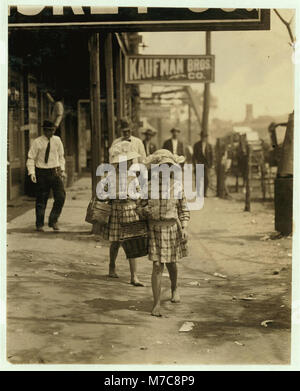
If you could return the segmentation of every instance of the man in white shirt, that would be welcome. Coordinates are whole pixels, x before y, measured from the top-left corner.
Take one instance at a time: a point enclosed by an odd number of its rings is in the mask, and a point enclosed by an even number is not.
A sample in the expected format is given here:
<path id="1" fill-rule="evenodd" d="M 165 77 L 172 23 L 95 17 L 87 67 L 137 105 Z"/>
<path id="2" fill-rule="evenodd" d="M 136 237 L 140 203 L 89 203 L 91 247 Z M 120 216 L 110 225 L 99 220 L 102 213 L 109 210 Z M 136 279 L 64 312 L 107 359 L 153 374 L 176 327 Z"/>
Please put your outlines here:
<path id="1" fill-rule="evenodd" d="M 172 143 L 173 153 L 176 154 L 177 154 L 178 139 L 176 138 L 172 138 Z"/>
<path id="2" fill-rule="evenodd" d="M 128 141 L 132 143 L 132 146 L 135 152 L 137 152 L 140 156 L 140 158 L 138 158 L 138 162 L 142 162 L 146 158 L 146 154 L 144 145 L 141 139 L 132 135 L 132 126 L 130 122 L 127 118 L 122 118 L 120 121 L 121 134 L 122 136 L 114 140 L 112 144 L 113 145 L 121 141 Z"/>
<path id="3" fill-rule="evenodd" d="M 154 136 L 155 136 L 155 132 L 150 129 L 146 129 L 143 133 L 145 136 L 145 140 L 144 138 L 143 143 L 145 148 L 146 156 L 150 156 L 149 155 L 154 153 L 156 150 L 157 149 L 155 144 L 151 141 Z"/>
<path id="4" fill-rule="evenodd" d="M 57 221 L 61 213 L 65 199 L 65 191 L 62 179 L 65 175 L 64 171 L 65 169 L 64 149 L 60 137 L 54 135 L 55 127 L 52 121 L 46 120 L 43 123 L 43 130 L 44 134 L 34 140 L 28 153 L 27 167 L 28 171 L 28 175 L 30 175 L 32 182 L 37 183 L 36 200 L 36 231 L 43 231 L 45 211 L 50 191 L 52 188 L 54 199 L 53 206 L 49 218 L 48 225 L 54 230 L 58 230 Z"/>

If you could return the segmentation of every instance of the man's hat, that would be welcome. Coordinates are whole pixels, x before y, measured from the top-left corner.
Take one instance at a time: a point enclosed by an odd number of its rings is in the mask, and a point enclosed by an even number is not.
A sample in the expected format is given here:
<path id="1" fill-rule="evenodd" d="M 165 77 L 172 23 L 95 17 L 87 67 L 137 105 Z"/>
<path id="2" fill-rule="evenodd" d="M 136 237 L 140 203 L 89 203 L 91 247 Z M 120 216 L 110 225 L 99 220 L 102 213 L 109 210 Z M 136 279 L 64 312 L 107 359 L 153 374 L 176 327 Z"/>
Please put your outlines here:
<path id="1" fill-rule="evenodd" d="M 155 134 L 155 132 L 149 128 L 145 130 L 142 132 L 142 134 L 147 135 L 148 134 L 152 136 L 156 135 Z"/>
<path id="2" fill-rule="evenodd" d="M 120 127 L 121 131 L 123 129 L 130 129 L 131 127 L 131 123 L 129 119 L 125 117 L 123 118 L 121 118 L 120 121 Z"/>
<path id="3" fill-rule="evenodd" d="M 169 131 L 172 133 L 176 132 L 179 133 L 182 131 L 179 129 L 174 127 L 175 128 L 173 128 Z"/>
<path id="4" fill-rule="evenodd" d="M 55 126 L 53 122 L 49 120 L 44 120 L 43 123 L 43 128 L 46 129 L 44 128 L 51 129 L 55 129 Z"/>

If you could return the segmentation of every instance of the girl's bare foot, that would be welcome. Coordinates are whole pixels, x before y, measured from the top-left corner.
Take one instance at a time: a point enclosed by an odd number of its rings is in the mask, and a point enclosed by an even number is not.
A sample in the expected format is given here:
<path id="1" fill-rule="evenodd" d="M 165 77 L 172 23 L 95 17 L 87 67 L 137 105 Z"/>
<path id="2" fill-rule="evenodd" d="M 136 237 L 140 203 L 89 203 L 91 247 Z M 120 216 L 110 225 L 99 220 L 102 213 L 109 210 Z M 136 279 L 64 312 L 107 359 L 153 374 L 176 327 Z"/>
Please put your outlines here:
<path id="1" fill-rule="evenodd" d="M 160 317 L 162 316 L 160 313 L 160 307 L 158 306 L 154 306 L 151 312 L 152 317 L 153 316 Z"/>
<path id="2" fill-rule="evenodd" d="M 110 268 L 108 276 L 112 278 L 119 278 L 119 276 L 116 272 L 115 270 L 111 270 Z"/>
<path id="3" fill-rule="evenodd" d="M 142 287 L 146 286 L 137 279 L 135 279 L 131 281 L 130 284 L 137 287 Z"/>
<path id="4" fill-rule="evenodd" d="M 172 290 L 172 294 L 171 301 L 173 303 L 179 303 L 180 301 L 180 296 L 178 292 L 176 291 L 178 290 L 174 290 L 173 292 Z"/>

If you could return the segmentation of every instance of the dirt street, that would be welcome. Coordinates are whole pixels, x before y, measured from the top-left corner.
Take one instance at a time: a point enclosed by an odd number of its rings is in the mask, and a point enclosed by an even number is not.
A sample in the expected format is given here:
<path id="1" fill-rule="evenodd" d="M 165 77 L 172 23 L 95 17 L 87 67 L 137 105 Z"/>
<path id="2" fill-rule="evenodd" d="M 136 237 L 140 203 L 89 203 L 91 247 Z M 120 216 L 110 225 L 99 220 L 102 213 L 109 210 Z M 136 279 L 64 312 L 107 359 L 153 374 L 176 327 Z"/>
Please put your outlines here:
<path id="1" fill-rule="evenodd" d="M 168 364 L 288 364 L 290 355 L 290 292 L 292 239 L 268 240 L 267 235 L 274 231 L 272 204 L 252 203 L 252 213 L 243 212 L 243 202 L 208 197 L 202 210 L 192 212 L 189 228 L 190 246 L 190 256 L 180 262 L 179 269 L 181 304 L 170 303 L 170 287 L 167 273 L 163 278 L 163 318 L 151 317 L 152 296 L 150 280 L 152 265 L 146 258 L 139 258 L 139 275 L 146 287 L 134 287 L 129 284 L 129 268 L 122 249 L 117 262 L 120 279 L 108 279 L 108 246 L 90 233 L 91 226 L 83 221 L 90 194 L 90 178 L 82 178 L 70 189 L 61 219 L 61 231 L 55 234 L 48 226 L 45 233 L 34 232 L 34 210 L 30 210 L 8 223 L 8 250 L 7 355 L 10 363 L 20 363 Z M 184 322 L 193 322 L 192 331 L 178 332 Z M 273 320 L 265 327 L 260 324 L 266 320 Z"/>

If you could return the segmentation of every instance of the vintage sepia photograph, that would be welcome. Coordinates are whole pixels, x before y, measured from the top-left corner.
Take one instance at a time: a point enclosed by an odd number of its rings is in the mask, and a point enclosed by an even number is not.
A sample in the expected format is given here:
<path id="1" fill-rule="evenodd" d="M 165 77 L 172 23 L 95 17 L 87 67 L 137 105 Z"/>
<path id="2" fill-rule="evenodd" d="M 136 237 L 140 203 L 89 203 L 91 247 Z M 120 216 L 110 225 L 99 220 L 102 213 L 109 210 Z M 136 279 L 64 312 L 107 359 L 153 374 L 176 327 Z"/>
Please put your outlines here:
<path id="1" fill-rule="evenodd" d="M 52 5 L 41 0 L 40 5 L 26 5 L 17 1 L 8 5 L 7 155 L 6 212 L 6 359 L 9 364 L 36 364 L 161 365 L 291 365 L 291 356 L 293 228 L 293 178 L 296 40 L 296 8 L 196 8 L 159 6 L 119 6 L 103 1 L 70 5 Z"/>

